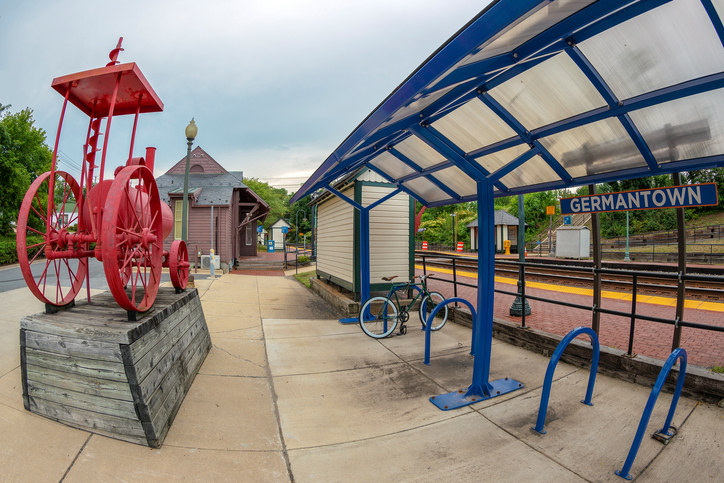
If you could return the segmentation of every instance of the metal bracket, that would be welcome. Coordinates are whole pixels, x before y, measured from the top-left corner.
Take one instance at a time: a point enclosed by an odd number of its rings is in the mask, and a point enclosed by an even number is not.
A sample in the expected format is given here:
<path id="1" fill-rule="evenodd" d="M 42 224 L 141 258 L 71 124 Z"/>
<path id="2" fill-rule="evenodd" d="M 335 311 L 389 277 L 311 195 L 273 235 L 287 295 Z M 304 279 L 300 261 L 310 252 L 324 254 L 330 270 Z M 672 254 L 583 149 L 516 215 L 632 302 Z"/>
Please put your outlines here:
<path id="1" fill-rule="evenodd" d="M 680 319 L 680 317 L 676 317 L 674 324 L 674 328 L 677 329 L 679 325 Z"/>
<path id="2" fill-rule="evenodd" d="M 678 428 L 670 424 L 668 433 L 664 433 L 660 431 L 656 431 L 652 434 L 652 438 L 657 440 L 661 442 L 665 445 L 668 445 L 671 441 L 678 433 Z"/>

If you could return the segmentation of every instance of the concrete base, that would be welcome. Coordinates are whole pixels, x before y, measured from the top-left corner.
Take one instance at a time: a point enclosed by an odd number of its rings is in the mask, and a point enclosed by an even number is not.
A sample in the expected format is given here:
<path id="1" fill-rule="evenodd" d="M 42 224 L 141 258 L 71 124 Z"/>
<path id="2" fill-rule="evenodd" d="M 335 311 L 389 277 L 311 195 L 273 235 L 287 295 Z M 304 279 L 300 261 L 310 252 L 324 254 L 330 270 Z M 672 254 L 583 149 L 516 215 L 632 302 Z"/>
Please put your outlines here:
<path id="1" fill-rule="evenodd" d="M 23 399 L 26 410 L 80 429 L 122 440 L 157 448 L 161 446 L 179 409 L 211 347 L 211 342 L 197 290 L 176 294 L 173 288 L 161 288 L 153 308 L 136 322 L 128 322 L 125 310 L 118 307 L 109 292 L 93 296 L 90 303 L 80 301 L 76 307 L 54 314 L 36 314 L 22 318 L 20 332 Z"/>

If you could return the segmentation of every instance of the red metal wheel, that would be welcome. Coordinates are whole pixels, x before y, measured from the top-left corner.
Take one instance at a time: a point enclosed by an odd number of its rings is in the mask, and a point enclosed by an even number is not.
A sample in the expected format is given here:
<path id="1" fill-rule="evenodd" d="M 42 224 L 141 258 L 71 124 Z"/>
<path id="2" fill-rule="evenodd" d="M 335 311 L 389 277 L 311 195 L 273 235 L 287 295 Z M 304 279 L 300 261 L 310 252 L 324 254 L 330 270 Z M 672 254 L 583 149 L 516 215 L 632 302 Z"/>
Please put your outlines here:
<path id="1" fill-rule="evenodd" d="M 172 243 L 169 255 L 169 268 L 170 276 L 173 286 L 178 288 L 185 289 L 187 285 L 190 265 L 188 261 L 188 253 L 186 245 L 183 240 L 177 240 Z"/>
<path id="2" fill-rule="evenodd" d="M 159 194 L 152 172 L 144 166 L 128 166 L 118 173 L 108 193 L 104 209 L 101 231 L 101 249 L 105 274 L 110 290 L 118 304 L 123 308 L 130 311 L 143 312 L 151 308 L 158 292 L 161 274 L 163 253 L 162 219 Z"/>
<path id="3" fill-rule="evenodd" d="M 79 250 L 87 250 L 89 243 L 74 243 L 68 239 L 69 228 L 78 223 L 78 208 L 82 202 L 81 189 L 73 177 L 67 173 L 56 170 L 54 183 L 56 195 L 60 200 L 54 203 L 52 211 L 48 214 L 48 202 L 50 171 L 40 175 L 30 186 L 21 205 L 18 219 L 16 240 L 19 262 L 23 276 L 31 292 L 42 302 L 57 306 L 62 306 L 72 302 L 82 287 L 87 271 L 87 257 L 78 258 Z M 73 251 L 75 258 L 67 256 Z"/>

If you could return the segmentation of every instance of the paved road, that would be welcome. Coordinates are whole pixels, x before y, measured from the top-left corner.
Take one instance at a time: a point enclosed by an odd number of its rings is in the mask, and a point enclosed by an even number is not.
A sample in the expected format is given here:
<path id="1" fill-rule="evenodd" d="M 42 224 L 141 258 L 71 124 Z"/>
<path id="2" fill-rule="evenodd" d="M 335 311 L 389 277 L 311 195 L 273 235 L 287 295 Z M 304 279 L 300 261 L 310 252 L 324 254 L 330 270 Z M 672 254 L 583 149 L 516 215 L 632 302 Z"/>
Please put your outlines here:
<path id="1" fill-rule="evenodd" d="M 10 266 L 0 268 L 0 293 L 20 288 L 27 287 L 21 272 L 19 265 L 15 264 Z M 91 289 L 107 290 L 109 289 L 102 263 L 93 258 L 89 260 L 90 283 Z M 44 261 L 33 263 L 32 267 L 33 273 L 40 276 L 45 267 Z M 48 286 L 55 286 L 55 275 L 49 272 L 48 281 Z M 161 283 L 171 281 L 168 273 L 165 269 L 161 278 Z M 208 278 L 209 274 L 195 274 L 195 280 L 201 280 Z M 85 290 L 85 281 L 82 289 Z"/>

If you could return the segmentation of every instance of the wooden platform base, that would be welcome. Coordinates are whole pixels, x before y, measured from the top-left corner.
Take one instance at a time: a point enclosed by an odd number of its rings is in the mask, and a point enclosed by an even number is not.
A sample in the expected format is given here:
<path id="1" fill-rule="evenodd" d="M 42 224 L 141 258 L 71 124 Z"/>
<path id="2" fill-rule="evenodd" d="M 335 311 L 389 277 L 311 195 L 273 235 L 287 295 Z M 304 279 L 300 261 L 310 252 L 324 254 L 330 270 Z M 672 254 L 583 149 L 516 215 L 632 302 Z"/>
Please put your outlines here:
<path id="1" fill-rule="evenodd" d="M 79 300 L 75 307 L 53 314 L 36 314 L 22 319 L 20 332 L 22 381 L 24 405 L 27 410 L 74 427 L 118 439 L 156 448 L 161 446 L 188 390 L 211 347 L 211 341 L 199 297 L 195 288 L 176 294 L 173 288 L 160 288 L 154 307 L 135 322 L 129 322 L 126 311 L 119 307 L 109 292 L 93 296 L 90 303 Z"/>

